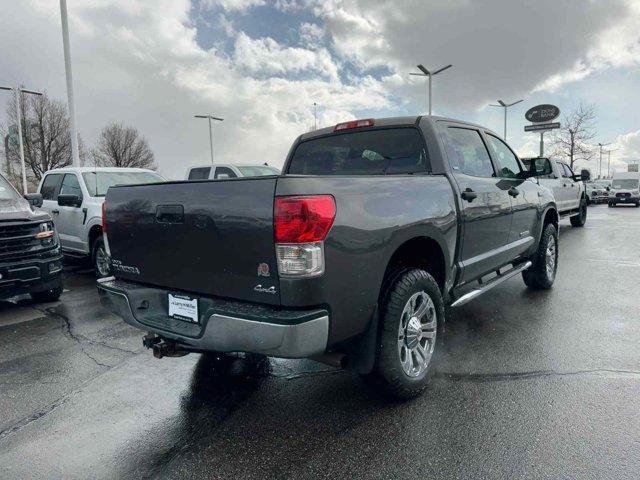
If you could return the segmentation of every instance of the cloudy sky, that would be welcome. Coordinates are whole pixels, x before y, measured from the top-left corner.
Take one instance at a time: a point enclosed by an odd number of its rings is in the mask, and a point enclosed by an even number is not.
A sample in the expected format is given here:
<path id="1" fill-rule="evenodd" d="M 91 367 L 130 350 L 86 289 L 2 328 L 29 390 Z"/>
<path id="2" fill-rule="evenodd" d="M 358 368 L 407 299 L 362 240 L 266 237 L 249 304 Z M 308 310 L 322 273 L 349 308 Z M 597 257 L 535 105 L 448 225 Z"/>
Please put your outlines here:
<path id="1" fill-rule="evenodd" d="M 209 162 L 207 121 L 194 119 L 193 114 L 210 113 L 226 119 L 214 129 L 214 149 L 217 162 L 282 164 L 292 139 L 313 126 L 313 102 L 318 104 L 319 127 L 354 118 L 420 114 L 426 111 L 425 81 L 408 75 L 418 62 L 434 68 L 450 63 L 455 66 L 434 79 L 434 113 L 478 122 L 502 133 L 502 110 L 486 106 L 499 98 L 509 101 L 526 99 L 510 111 L 509 142 L 523 155 L 536 153 L 537 136 L 523 132 L 525 110 L 539 103 L 554 103 L 567 113 L 581 102 L 597 104 L 597 141 L 616 144 L 611 163 L 620 171 L 627 160 L 640 157 L 640 0 L 528 1 L 498 0 L 348 0 L 68 0 L 73 65 L 79 132 L 90 147 L 102 126 L 115 120 L 138 128 L 154 149 L 161 173 L 171 178 L 182 178 L 189 166 Z M 57 0 L 22 0 L 4 8 L 0 23 L 0 84 L 16 84 L 47 91 L 51 97 L 66 99 L 59 5 Z M 0 97 L 0 122 L 5 122 L 6 93 Z"/>

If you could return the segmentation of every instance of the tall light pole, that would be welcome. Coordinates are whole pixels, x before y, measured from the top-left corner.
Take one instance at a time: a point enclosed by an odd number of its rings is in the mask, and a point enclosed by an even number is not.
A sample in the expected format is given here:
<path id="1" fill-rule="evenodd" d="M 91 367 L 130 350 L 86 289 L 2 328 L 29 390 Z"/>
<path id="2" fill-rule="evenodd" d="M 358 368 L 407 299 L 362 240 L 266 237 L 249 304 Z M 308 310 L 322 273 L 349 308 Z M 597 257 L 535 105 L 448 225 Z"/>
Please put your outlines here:
<path id="1" fill-rule="evenodd" d="M 22 131 L 22 117 L 20 93 L 24 93 L 36 95 L 42 95 L 42 93 L 40 92 L 29 90 L 18 87 L 12 87 L 0 86 L 0 89 L 9 91 L 13 90 L 15 95 L 16 109 L 17 124 L 21 164 L 21 168 L 23 188 L 23 193 L 28 194 L 27 187 L 26 170 L 24 154 L 24 149 Z"/>
<path id="2" fill-rule="evenodd" d="M 499 104 L 490 104 L 490 106 L 499 107 L 503 108 L 504 110 L 504 132 L 503 137 L 506 142 L 507 136 L 507 111 L 508 107 L 510 107 L 519 103 L 523 101 L 523 99 L 522 99 L 509 104 L 508 104 L 501 100 L 497 100 Z"/>
<path id="3" fill-rule="evenodd" d="M 599 149 L 600 149 L 599 164 L 599 175 L 598 173 L 599 178 L 602 178 L 602 156 L 603 150 L 602 150 L 604 146 L 610 145 L 610 143 L 602 144 L 604 143 L 598 143 Z"/>
<path id="4" fill-rule="evenodd" d="M 209 126 L 210 142 L 210 148 L 211 160 L 212 166 L 214 163 L 213 151 L 212 130 L 212 125 L 211 121 L 214 120 L 222 122 L 223 120 L 224 119 L 220 118 L 210 115 L 195 115 L 195 118 L 199 118 L 208 119 Z"/>
<path id="5" fill-rule="evenodd" d="M 73 166 L 80 166 L 79 152 L 74 97 L 72 71 L 70 53 L 70 47 L 68 25 L 66 0 L 60 0 L 61 19 L 62 27 L 63 44 L 65 64 L 66 79 L 69 113 L 70 117 L 71 139 L 72 161 Z"/>
<path id="6" fill-rule="evenodd" d="M 313 103 L 314 109 L 314 130 L 317 130 L 317 103 L 315 102 Z"/>
<path id="7" fill-rule="evenodd" d="M 617 149 L 611 149 L 607 151 L 608 155 L 608 160 L 607 173 L 607 177 L 611 176 L 610 175 L 610 166 L 611 156 L 611 152 L 614 151 L 619 150 Z"/>
<path id="8" fill-rule="evenodd" d="M 432 77 L 448 69 L 453 66 L 451 64 L 438 69 L 434 71 L 430 71 L 421 64 L 416 67 L 423 73 L 417 73 L 411 72 L 410 75 L 421 76 L 428 78 L 428 114 L 431 115 L 432 113 Z"/>

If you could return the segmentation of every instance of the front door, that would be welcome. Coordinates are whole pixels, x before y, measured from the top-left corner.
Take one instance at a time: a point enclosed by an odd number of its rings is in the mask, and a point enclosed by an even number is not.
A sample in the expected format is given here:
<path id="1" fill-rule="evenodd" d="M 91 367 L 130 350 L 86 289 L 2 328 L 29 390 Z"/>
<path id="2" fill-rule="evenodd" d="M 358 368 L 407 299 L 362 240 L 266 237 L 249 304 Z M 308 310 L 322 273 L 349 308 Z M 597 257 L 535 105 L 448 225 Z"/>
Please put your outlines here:
<path id="1" fill-rule="evenodd" d="M 533 227 L 536 222 L 540 200 L 538 194 L 539 190 L 533 179 L 522 180 L 523 167 L 515 154 L 505 142 L 491 133 L 484 132 L 496 165 L 502 188 L 506 189 L 511 201 L 512 217 L 510 232 L 508 238 L 508 258 L 513 258 L 529 249 L 534 241 Z"/>
<path id="2" fill-rule="evenodd" d="M 446 154 L 455 180 L 459 188 L 460 196 L 458 200 L 462 218 L 460 254 L 462 271 L 462 281 L 469 282 L 499 266 L 509 235 L 511 220 L 511 204 L 507 189 L 501 186 L 480 131 L 469 127 L 461 127 L 454 124 L 443 124 L 442 131 Z"/>
<path id="3" fill-rule="evenodd" d="M 81 238 L 81 234 L 85 215 L 81 207 L 67 206 L 56 206 L 59 211 L 57 223 L 56 224 L 63 249 L 72 250 L 80 253 L 84 253 L 84 245 Z M 75 173 L 66 173 L 62 182 L 59 194 L 72 194 L 76 195 L 82 200 L 83 196 L 81 188 L 77 177 Z"/>
<path id="4" fill-rule="evenodd" d="M 579 208 L 580 200 L 580 188 L 578 183 L 573 178 L 574 173 L 569 166 L 563 163 L 557 163 L 563 170 L 562 187 L 563 185 L 563 199 L 565 203 L 564 208 L 568 210 L 574 210 Z"/>

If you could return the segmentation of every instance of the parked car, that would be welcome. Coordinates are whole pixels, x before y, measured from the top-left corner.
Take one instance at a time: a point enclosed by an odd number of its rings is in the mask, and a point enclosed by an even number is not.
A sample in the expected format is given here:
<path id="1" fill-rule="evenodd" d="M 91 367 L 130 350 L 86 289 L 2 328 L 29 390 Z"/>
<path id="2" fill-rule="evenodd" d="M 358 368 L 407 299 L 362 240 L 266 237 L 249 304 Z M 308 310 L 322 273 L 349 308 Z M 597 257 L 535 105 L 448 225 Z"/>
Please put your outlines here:
<path id="1" fill-rule="evenodd" d="M 111 271 L 102 236 L 101 211 L 103 201 L 108 188 L 116 184 L 142 184 L 165 181 L 162 177 L 153 171 L 144 169 L 126 168 L 66 167 L 45 172 L 37 190 L 43 197 L 43 209 L 51 214 L 60 238 L 61 247 L 64 254 L 71 257 L 90 259 L 97 276 L 101 277 L 109 275 Z"/>
<path id="2" fill-rule="evenodd" d="M 603 186 L 597 183 L 593 182 L 585 182 L 585 193 L 589 203 L 600 204 L 608 201 L 608 193 L 607 189 Z"/>
<path id="3" fill-rule="evenodd" d="M 28 294 L 36 301 L 54 301 L 58 299 L 63 290 L 61 273 L 62 269 L 60 245 L 51 217 L 45 212 L 38 209 L 42 204 L 41 194 L 28 194 L 23 198 L 4 177 L 0 174 L 0 301 L 17 295 Z"/>
<path id="4" fill-rule="evenodd" d="M 549 159 L 551 163 L 553 171 L 548 175 L 538 178 L 539 183 L 552 191 L 556 200 L 557 208 L 561 218 L 569 217 L 571 225 L 575 227 L 581 227 L 585 225 L 587 217 L 587 208 L 588 200 L 584 183 L 590 178 L 589 170 L 582 170 L 581 175 L 576 175 L 566 163 L 553 159 Z M 529 158 L 523 159 L 526 166 L 536 159 Z"/>
<path id="5" fill-rule="evenodd" d="M 106 194 L 105 232 L 112 257 L 114 277 L 99 280 L 98 287 L 103 305 L 135 327 L 149 332 L 143 343 L 158 357 L 195 353 L 242 352 L 292 358 L 310 357 L 337 365 L 347 361 L 359 375 L 394 396 L 406 398 L 420 394 L 433 372 L 432 360 L 445 320 L 445 305 L 458 307 L 519 273 L 528 287 L 548 290 L 554 282 L 558 261 L 558 212 L 552 193 L 529 177 L 551 174 L 551 163 L 545 159 L 534 163 L 535 170 L 527 170 L 510 147 L 498 135 L 478 125 L 436 117 L 407 117 L 353 121 L 301 135 L 293 145 L 281 176 L 114 187 Z"/>
<path id="6" fill-rule="evenodd" d="M 217 165 L 209 165 L 197 166 L 189 168 L 186 178 L 188 180 L 219 179 L 223 179 L 243 177 L 250 177 L 280 175 L 280 169 L 266 165 L 243 165 L 219 164 Z"/>
<path id="7" fill-rule="evenodd" d="M 619 204 L 633 204 L 637 207 L 640 207 L 640 173 L 636 172 L 620 172 L 614 174 L 611 184 L 608 203 L 611 208 Z"/>

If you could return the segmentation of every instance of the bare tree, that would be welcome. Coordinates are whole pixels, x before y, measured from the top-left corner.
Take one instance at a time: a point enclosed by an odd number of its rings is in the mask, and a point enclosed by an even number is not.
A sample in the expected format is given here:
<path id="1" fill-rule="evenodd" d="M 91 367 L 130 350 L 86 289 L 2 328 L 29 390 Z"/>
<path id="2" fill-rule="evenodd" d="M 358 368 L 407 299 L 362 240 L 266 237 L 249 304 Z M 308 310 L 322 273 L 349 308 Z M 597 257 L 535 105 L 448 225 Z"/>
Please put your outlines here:
<path id="1" fill-rule="evenodd" d="M 100 166 L 127 167 L 145 168 L 156 169 L 153 152 L 145 138 L 141 136 L 135 128 L 131 127 L 125 127 L 118 123 L 112 123 L 103 128 L 99 136 L 97 146 L 92 151 L 92 155 L 95 165 Z"/>
<path id="2" fill-rule="evenodd" d="M 72 164 L 70 128 L 70 121 L 65 103 L 51 99 L 46 94 L 41 96 L 29 96 L 21 93 L 20 98 L 22 114 L 22 127 L 25 162 L 29 184 L 36 184 L 47 170 L 66 166 Z M 5 150 L 7 173 L 9 177 L 20 177 L 21 172 L 15 97 L 7 104 L 7 115 L 8 125 L 0 129 Z M 81 162 L 86 157 L 83 143 L 79 137 Z"/>
<path id="3" fill-rule="evenodd" d="M 581 104 L 569 114 L 564 116 L 562 122 L 562 126 L 557 132 L 553 141 L 556 155 L 566 158 L 572 170 L 576 161 L 590 161 L 594 156 L 594 152 L 590 143 L 596 135 L 594 123 L 595 121 L 595 104 L 589 104 L 585 105 Z"/>

